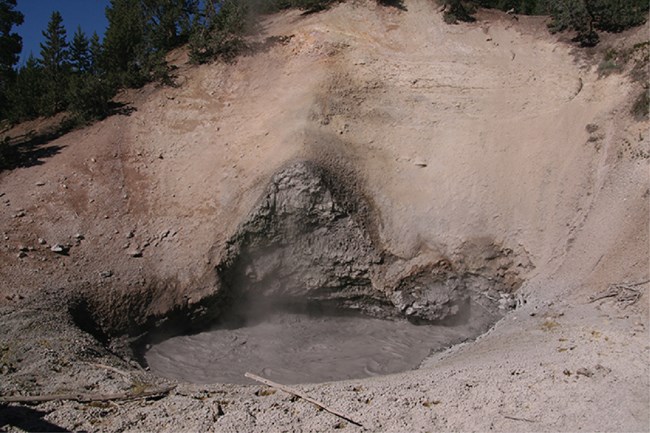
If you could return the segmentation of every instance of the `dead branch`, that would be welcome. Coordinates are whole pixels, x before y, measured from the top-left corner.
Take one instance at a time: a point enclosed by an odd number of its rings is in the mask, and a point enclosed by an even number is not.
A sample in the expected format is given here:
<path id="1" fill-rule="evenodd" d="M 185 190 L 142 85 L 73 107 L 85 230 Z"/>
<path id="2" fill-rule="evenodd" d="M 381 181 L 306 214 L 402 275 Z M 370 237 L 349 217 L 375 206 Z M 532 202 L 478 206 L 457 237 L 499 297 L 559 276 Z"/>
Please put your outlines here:
<path id="1" fill-rule="evenodd" d="M 501 414 L 504 418 L 517 421 L 522 421 L 531 423 L 535 423 L 539 421 L 518 417 Z"/>
<path id="2" fill-rule="evenodd" d="M 641 296 L 641 291 L 633 288 L 634 287 L 646 284 L 650 282 L 650 279 L 635 283 L 625 283 L 611 284 L 605 291 L 589 297 L 589 304 L 606 298 L 615 297 L 616 302 L 620 304 L 625 308 L 637 302 Z"/>
<path id="3" fill-rule="evenodd" d="M 117 368 L 108 365 L 97 363 L 87 362 L 87 364 L 88 364 L 95 367 L 105 369 L 116 373 L 127 379 L 130 379 L 131 375 L 128 373 Z"/>
<path id="4" fill-rule="evenodd" d="M 167 394 L 176 387 L 174 386 L 167 386 L 169 387 L 156 388 L 146 391 L 135 392 L 133 391 L 110 394 L 96 394 L 74 393 L 68 393 L 44 395 L 26 396 L 12 396 L 0 397 L 0 402 L 7 403 L 36 403 L 54 401 L 72 400 L 84 403 L 91 402 L 144 399 L 162 396 Z"/>
<path id="5" fill-rule="evenodd" d="M 274 382 L 251 373 L 245 373 L 245 377 L 249 378 L 262 383 L 266 385 L 296 396 L 301 398 L 334 415 L 352 424 L 362 427 L 362 424 L 351 419 L 345 415 L 331 408 L 299 391 Z"/>

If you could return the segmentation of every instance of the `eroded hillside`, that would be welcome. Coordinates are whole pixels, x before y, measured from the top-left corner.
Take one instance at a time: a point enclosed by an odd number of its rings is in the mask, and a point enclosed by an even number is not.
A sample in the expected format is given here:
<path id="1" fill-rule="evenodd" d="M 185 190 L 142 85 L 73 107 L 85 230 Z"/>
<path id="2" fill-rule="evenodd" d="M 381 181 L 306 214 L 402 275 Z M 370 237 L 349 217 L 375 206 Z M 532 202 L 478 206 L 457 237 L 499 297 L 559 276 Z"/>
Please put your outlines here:
<path id="1" fill-rule="evenodd" d="M 447 26 L 431 1 L 406 1 L 406 11 L 364 2 L 345 3 L 319 14 L 282 13 L 265 18 L 253 40 L 255 49 L 231 63 L 191 66 L 180 51 L 173 60 L 178 66 L 176 87 L 149 87 L 124 95 L 134 109 L 48 143 L 57 150 L 37 164 L 1 174 L 0 290 L 3 295 L 2 362 L 8 372 L 1 393 L 54 392 L 91 384 L 98 389 L 124 387 L 119 375 L 81 363 L 93 359 L 84 348 L 100 353 L 98 362 L 114 363 L 149 384 L 157 379 L 108 353 L 110 338 L 146 327 L 167 314 L 193 310 L 224 288 L 219 266 L 228 260 L 233 239 L 259 203 L 274 175 L 297 161 L 308 161 L 336 174 L 334 178 L 367 203 L 365 239 L 383 256 L 382 268 L 364 275 L 375 297 L 390 300 L 399 282 L 441 266 L 499 283 L 525 301 L 478 341 L 432 357 L 419 370 L 395 376 L 304 387 L 324 400 L 340 404 L 372 431 L 481 430 L 640 430 L 648 426 L 648 157 L 650 150 L 647 121 L 635 121 L 628 112 L 640 87 L 625 74 L 600 75 L 595 61 L 546 31 L 543 18 L 481 12 L 477 23 Z M 72 404 L 49 403 L 47 419 L 65 427 L 108 431 L 166 429 L 233 431 L 330 431 L 338 420 L 279 394 L 259 397 L 248 387 L 181 385 L 172 395 L 154 402 L 83 410 Z M 615 284 L 627 283 L 640 296 L 629 306 L 615 294 L 590 302 Z M 643 41 L 644 28 L 611 37 L 611 43 L 627 47 Z M 63 316 L 71 299 L 76 305 L 71 318 Z M 70 250 L 64 255 L 51 251 L 57 243 Z M 74 325 L 99 337 L 99 343 Z"/>

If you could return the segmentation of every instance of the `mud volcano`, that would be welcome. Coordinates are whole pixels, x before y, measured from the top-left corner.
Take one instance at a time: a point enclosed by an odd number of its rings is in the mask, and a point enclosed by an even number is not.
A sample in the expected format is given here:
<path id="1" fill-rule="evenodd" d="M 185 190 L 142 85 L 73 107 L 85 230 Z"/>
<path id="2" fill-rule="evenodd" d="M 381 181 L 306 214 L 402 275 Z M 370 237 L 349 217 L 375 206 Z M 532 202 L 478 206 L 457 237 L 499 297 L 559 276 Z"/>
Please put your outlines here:
<path id="1" fill-rule="evenodd" d="M 451 257 L 428 251 L 411 260 L 394 256 L 383 248 L 376 229 L 381 222 L 351 176 L 314 163 L 301 161 L 284 168 L 275 175 L 257 206 L 224 247 L 221 260 L 214 270 L 218 289 L 198 314 L 192 312 L 194 324 L 182 326 L 190 333 L 169 337 L 182 320 L 177 317 L 162 330 L 153 329 L 141 343 L 143 358 L 154 372 L 165 377 L 199 383 L 246 383 L 243 372 L 252 371 L 286 383 L 329 381 L 392 373 L 416 368 L 430 353 L 476 337 L 488 330 L 515 303 L 512 293 L 520 284 L 510 250 L 498 247 L 486 239 L 478 240 Z"/>

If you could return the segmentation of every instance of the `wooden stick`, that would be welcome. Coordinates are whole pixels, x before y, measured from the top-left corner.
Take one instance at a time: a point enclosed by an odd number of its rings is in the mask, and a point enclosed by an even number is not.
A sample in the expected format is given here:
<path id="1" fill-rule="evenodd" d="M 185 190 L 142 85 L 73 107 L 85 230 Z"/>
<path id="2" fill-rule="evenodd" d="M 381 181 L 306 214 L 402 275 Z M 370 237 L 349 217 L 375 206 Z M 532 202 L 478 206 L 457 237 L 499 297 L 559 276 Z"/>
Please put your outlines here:
<path id="1" fill-rule="evenodd" d="M 518 417 L 501 414 L 503 417 L 511 420 L 528 422 L 530 423 L 534 423 L 539 422 L 531 419 Z"/>
<path id="2" fill-rule="evenodd" d="M 71 393 L 29 396 L 16 396 L 0 397 L 0 402 L 9 403 L 34 403 L 67 400 L 72 400 L 80 402 L 110 401 L 117 400 L 124 400 L 141 399 L 165 395 L 175 388 L 175 385 L 162 388 L 156 388 L 148 391 L 138 392 L 124 392 L 112 394 L 89 394 L 79 393 L 77 394 Z"/>
<path id="3" fill-rule="evenodd" d="M 634 287 L 646 284 L 650 282 L 650 280 L 645 280 L 635 283 L 624 283 L 610 284 L 607 290 L 589 297 L 589 304 L 606 298 L 613 297 L 617 297 L 621 295 L 621 290 L 625 290 L 630 291 L 636 294 L 636 298 L 632 300 L 631 304 L 635 303 L 642 294 L 637 290 L 631 288 Z"/>
<path id="4" fill-rule="evenodd" d="M 126 379 L 130 379 L 130 374 L 117 368 L 107 365 L 98 363 L 86 362 L 88 364 L 95 367 L 104 369 L 112 371 L 119 374 L 120 375 Z"/>
<path id="5" fill-rule="evenodd" d="M 362 424 L 351 419 L 345 415 L 331 408 L 299 391 L 256 375 L 246 372 L 244 376 L 264 384 L 271 387 L 276 388 L 290 394 L 294 395 L 303 399 L 336 416 L 352 424 L 362 427 Z"/>

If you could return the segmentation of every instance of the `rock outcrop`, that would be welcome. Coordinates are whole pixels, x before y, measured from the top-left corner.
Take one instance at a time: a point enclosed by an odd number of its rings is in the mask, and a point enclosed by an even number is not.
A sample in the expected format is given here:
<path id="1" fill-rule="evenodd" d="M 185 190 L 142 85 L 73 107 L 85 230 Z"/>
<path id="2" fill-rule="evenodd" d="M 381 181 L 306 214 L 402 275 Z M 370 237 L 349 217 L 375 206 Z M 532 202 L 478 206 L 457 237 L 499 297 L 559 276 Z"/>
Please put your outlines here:
<path id="1" fill-rule="evenodd" d="M 382 261 L 382 252 L 372 241 L 367 222 L 363 218 L 367 205 L 328 171 L 309 162 L 298 162 L 282 170 L 274 176 L 263 198 L 228 243 L 226 257 L 217 267 L 224 287 L 249 308 L 263 300 L 264 304 L 303 301 L 332 302 L 340 306 L 353 304 L 364 298 L 364 305 L 387 304 L 387 299 L 373 287 L 372 281 Z"/>
<path id="2" fill-rule="evenodd" d="M 406 317 L 413 320 L 435 322 L 467 316 L 470 300 L 478 302 L 493 311 L 497 311 L 496 296 L 480 297 L 483 292 L 511 291 L 498 275 L 479 275 L 462 265 L 463 260 L 455 265 L 446 259 L 419 260 L 416 266 L 385 251 L 372 234 L 373 224 L 370 206 L 359 192 L 347 186 L 348 182 L 328 169 L 311 162 L 300 161 L 280 170 L 272 179 L 263 197 L 227 244 L 224 258 L 216 268 L 222 288 L 235 313 L 249 317 L 281 304 L 353 309 L 379 317 Z M 492 260 L 503 255 L 501 249 L 490 245 L 494 251 Z"/>

